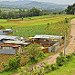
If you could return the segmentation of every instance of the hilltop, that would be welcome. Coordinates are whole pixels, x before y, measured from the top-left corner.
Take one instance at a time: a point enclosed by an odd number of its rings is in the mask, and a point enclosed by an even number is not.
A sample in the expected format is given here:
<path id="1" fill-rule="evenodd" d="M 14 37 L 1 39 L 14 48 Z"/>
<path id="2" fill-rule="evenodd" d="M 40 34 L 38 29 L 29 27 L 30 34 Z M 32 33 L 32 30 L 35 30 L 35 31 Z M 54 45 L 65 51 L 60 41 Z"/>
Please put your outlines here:
<path id="1" fill-rule="evenodd" d="M 30 9 L 34 7 L 36 8 L 45 10 L 46 9 L 47 10 L 52 9 L 56 8 L 54 9 L 62 9 L 60 8 L 64 9 L 67 8 L 68 5 L 61 5 L 48 2 L 40 2 L 28 0 L 20 0 L 18 1 L 0 1 L 0 8 L 8 8 L 13 9 L 11 8 L 18 9 Z"/>

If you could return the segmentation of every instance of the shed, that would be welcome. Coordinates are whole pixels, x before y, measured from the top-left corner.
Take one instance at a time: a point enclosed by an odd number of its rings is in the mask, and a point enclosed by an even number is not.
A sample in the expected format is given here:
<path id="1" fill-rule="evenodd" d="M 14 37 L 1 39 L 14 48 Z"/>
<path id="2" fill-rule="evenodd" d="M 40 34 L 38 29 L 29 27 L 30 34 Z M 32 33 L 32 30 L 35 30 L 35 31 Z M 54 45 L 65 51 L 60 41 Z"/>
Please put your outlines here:
<path id="1" fill-rule="evenodd" d="M 1 45 L 1 49 L 0 50 L 3 50 L 4 53 L 7 52 L 5 50 L 9 51 L 10 50 L 10 52 L 13 52 L 15 50 L 15 55 L 16 53 L 22 53 L 24 51 L 22 50 L 21 45 L 5 44 L 4 45 Z M 13 50 L 13 51 L 12 50 Z M 2 52 L 2 51 L 1 51 Z M 4 51 L 5 51 L 5 52 Z"/>
<path id="2" fill-rule="evenodd" d="M 13 30 L 11 29 L 6 29 L 4 30 L 0 30 L 0 35 L 5 35 L 13 33 Z"/>

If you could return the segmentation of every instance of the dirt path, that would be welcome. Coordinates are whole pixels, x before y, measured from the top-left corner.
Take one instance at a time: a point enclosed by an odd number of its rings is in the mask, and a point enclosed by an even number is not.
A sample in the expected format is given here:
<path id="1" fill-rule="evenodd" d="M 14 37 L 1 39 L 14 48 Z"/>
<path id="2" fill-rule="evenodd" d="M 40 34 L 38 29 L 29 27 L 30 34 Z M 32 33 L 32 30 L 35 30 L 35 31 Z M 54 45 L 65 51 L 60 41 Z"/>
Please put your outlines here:
<path id="1" fill-rule="evenodd" d="M 75 19 L 74 19 L 71 21 L 71 35 L 72 35 L 72 38 L 70 38 L 70 42 L 69 45 L 66 47 L 66 54 L 68 54 L 71 53 L 75 51 Z M 29 67 L 30 68 L 34 67 L 34 66 L 40 67 L 41 64 L 44 62 L 46 62 L 48 64 L 56 63 L 56 58 L 57 58 L 57 56 L 59 56 L 59 52 L 58 52 L 37 63 L 37 64 L 35 64 Z M 62 48 L 64 46 L 60 47 L 60 49 L 59 50 L 64 51 L 64 48 Z M 19 75 L 19 73 L 16 74 L 13 74 L 13 75 Z M 61 48 L 62 48 L 62 49 Z"/>

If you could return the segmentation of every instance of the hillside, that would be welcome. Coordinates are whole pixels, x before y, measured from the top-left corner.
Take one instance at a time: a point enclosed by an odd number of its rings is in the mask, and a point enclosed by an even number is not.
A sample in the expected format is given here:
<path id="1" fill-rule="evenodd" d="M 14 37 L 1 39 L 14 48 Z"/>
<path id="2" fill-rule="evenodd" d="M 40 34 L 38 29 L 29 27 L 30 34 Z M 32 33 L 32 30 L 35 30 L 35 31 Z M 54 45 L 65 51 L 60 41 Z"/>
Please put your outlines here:
<path id="1" fill-rule="evenodd" d="M 71 61 L 70 61 L 65 65 L 56 70 L 46 74 L 44 75 L 75 75 L 75 55 Z"/>
<path id="2" fill-rule="evenodd" d="M 36 7 L 38 9 L 47 9 L 48 10 L 53 8 L 62 9 L 60 8 L 64 9 L 67 8 L 68 5 L 63 5 L 55 4 L 47 2 L 38 2 L 29 0 L 25 0 L 19 1 L 21 0 L 17 1 L 11 1 L 13 2 L 9 1 L 0 1 L 0 8 L 9 8 L 13 9 L 11 8 L 20 9 L 30 9 L 34 7 Z"/>

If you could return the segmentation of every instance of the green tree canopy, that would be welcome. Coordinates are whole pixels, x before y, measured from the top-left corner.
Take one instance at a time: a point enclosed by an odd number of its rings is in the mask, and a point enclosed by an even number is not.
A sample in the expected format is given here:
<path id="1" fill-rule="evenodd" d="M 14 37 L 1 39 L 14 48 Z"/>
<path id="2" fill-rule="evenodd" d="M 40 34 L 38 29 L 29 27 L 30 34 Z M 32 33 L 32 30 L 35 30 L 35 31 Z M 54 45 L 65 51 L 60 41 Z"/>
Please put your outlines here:
<path id="1" fill-rule="evenodd" d="M 75 12 L 75 4 L 72 5 L 67 7 L 67 9 L 65 10 L 67 14 L 74 14 Z"/>
<path id="2" fill-rule="evenodd" d="M 32 44 L 24 48 L 25 52 L 26 52 L 26 56 L 28 56 L 29 57 L 31 61 L 38 59 L 37 58 L 40 54 L 40 45 L 35 43 L 33 44 Z"/>
<path id="3" fill-rule="evenodd" d="M 32 16 L 39 16 L 43 14 L 41 11 L 35 8 L 31 8 L 33 9 L 30 9 L 30 12 Z"/>

